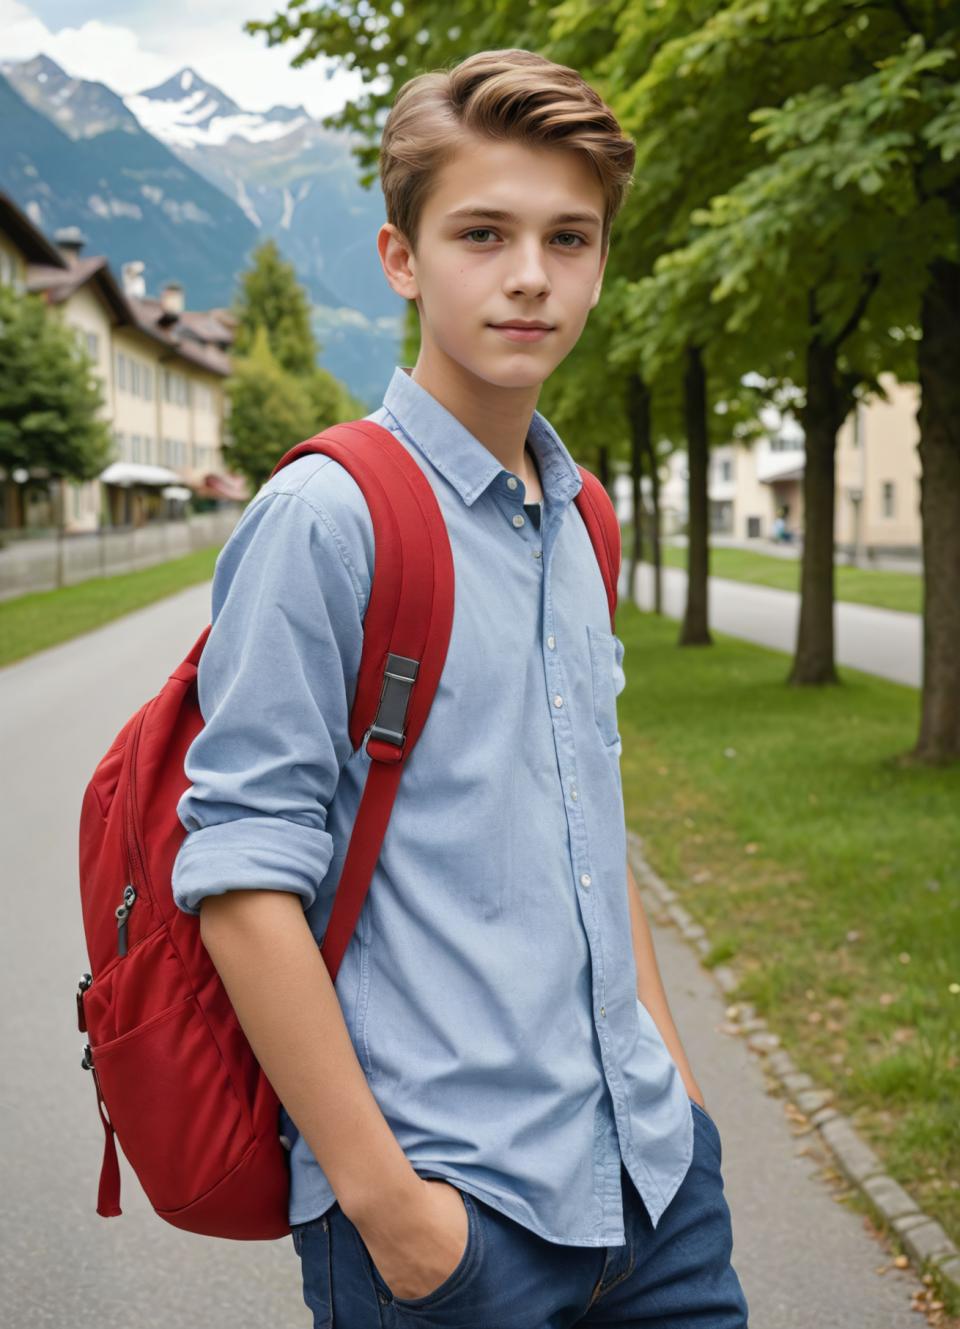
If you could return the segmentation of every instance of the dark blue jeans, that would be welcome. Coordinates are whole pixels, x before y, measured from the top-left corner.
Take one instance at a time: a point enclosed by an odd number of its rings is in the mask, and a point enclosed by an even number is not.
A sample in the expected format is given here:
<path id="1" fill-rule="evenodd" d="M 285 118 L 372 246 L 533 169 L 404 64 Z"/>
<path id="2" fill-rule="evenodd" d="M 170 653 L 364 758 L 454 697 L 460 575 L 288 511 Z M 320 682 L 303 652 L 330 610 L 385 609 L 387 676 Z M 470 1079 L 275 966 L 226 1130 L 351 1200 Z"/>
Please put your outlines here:
<path id="1" fill-rule="evenodd" d="M 720 1131 L 710 1115 L 691 1100 L 694 1117 L 694 1154 L 687 1174 L 655 1230 L 625 1167 L 622 1171 L 626 1244 L 604 1248 L 561 1245 L 547 1241 L 469 1193 L 461 1190 L 468 1216 L 467 1245 L 459 1264 L 439 1287 L 419 1299 L 395 1298 L 374 1264 L 358 1232 L 337 1203 L 320 1218 L 292 1227 L 292 1239 L 302 1265 L 304 1299 L 313 1316 L 314 1329 L 541 1329 L 570 1329 L 574 1326 L 642 1326 L 646 1329 L 747 1329 L 748 1306 L 731 1258 L 733 1241 L 730 1212 L 723 1192 Z"/>

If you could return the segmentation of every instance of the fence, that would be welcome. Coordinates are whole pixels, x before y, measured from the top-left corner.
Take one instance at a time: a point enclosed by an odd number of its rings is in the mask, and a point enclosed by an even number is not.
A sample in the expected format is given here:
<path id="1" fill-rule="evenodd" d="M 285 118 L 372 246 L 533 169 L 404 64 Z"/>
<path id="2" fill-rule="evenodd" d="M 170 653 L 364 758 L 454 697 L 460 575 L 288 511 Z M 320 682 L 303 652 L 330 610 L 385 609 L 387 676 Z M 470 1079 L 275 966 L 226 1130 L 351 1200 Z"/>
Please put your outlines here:
<path id="1" fill-rule="evenodd" d="M 197 549 L 224 543 L 241 515 L 242 505 L 232 505 L 221 509 L 137 526 L 101 528 L 97 531 L 57 535 L 55 531 L 22 532 L 0 531 L 0 601 L 29 592 L 71 585 L 96 577 L 104 577 L 137 570 L 183 556 Z"/>

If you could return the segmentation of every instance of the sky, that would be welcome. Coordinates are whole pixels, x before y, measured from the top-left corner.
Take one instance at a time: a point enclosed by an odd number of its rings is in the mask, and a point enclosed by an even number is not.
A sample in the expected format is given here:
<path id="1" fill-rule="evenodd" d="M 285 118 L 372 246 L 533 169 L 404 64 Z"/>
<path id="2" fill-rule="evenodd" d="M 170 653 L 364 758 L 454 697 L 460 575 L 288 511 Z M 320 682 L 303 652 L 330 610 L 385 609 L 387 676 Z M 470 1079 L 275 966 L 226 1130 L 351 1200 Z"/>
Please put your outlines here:
<path id="1" fill-rule="evenodd" d="M 245 34 L 243 22 L 271 18 L 287 10 L 282 0 L 141 0 L 0 0 L 0 60 L 21 60 L 45 53 L 72 76 L 101 82 L 122 96 L 160 83 L 186 65 L 235 100 L 244 110 L 266 110 L 275 105 L 304 106 L 315 118 L 333 112 L 362 90 L 359 74 L 339 69 L 333 63 L 317 58 L 299 70 L 289 66 L 301 43 L 292 41 L 268 48 L 265 33 Z"/>

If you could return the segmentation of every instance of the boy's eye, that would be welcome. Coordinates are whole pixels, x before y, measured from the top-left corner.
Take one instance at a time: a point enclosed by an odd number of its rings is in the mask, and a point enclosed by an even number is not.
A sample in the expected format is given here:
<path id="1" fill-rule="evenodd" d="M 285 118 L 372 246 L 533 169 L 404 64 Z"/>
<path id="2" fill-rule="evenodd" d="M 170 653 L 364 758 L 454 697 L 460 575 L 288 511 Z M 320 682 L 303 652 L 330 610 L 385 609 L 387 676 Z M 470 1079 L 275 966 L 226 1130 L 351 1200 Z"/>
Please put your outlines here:
<path id="1" fill-rule="evenodd" d="M 559 233 L 554 239 L 562 238 L 573 239 L 579 242 L 579 245 L 564 244 L 559 247 L 574 248 L 581 247 L 587 243 L 585 239 L 576 233 Z M 496 234 L 491 228 L 473 228 L 464 234 L 463 238 L 467 238 L 479 236 L 492 236 Z M 482 239 L 476 243 L 483 243 Z"/>

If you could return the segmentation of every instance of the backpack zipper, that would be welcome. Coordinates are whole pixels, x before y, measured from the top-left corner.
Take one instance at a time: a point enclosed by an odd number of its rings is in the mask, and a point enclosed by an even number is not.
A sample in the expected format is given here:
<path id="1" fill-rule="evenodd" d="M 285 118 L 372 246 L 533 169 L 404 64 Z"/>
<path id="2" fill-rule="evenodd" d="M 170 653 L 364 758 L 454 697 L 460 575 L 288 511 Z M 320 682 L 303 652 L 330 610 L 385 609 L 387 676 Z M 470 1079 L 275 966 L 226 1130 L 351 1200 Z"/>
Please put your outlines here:
<path id="1" fill-rule="evenodd" d="M 87 1028 L 83 1006 L 83 995 L 93 982 L 92 974 L 85 972 L 80 978 L 76 995 L 77 1004 L 78 1028 L 80 1032 L 86 1032 Z"/>
<path id="2" fill-rule="evenodd" d="M 140 737 L 146 713 L 145 708 L 141 713 L 135 729 L 130 739 L 130 759 L 128 789 L 125 805 L 124 829 L 125 833 L 127 860 L 131 877 L 135 877 L 135 869 L 139 869 L 140 880 L 145 889 L 148 885 L 145 866 L 136 835 L 136 814 L 135 803 L 136 795 L 135 766 Z M 125 947 L 119 954 L 125 954 Z M 119 910 L 117 914 L 119 926 Z"/>
<path id="3" fill-rule="evenodd" d="M 115 911 L 118 930 L 118 956 L 125 956 L 127 952 L 127 944 L 128 938 L 127 931 L 128 917 L 137 898 L 137 892 L 131 883 L 124 887 L 123 902 Z"/>

